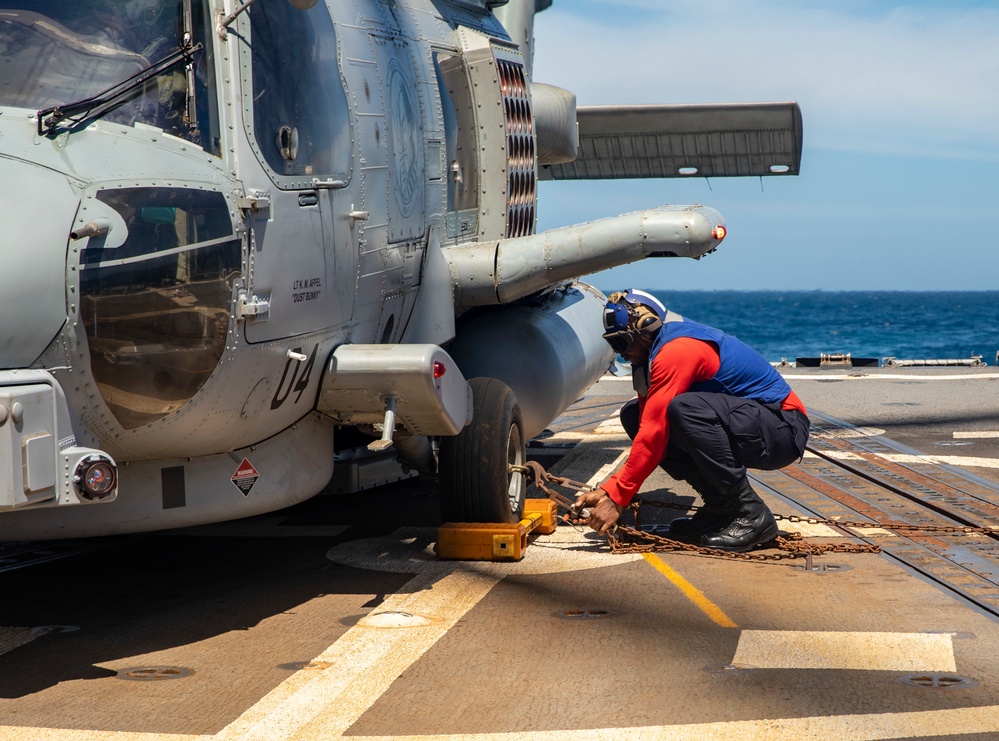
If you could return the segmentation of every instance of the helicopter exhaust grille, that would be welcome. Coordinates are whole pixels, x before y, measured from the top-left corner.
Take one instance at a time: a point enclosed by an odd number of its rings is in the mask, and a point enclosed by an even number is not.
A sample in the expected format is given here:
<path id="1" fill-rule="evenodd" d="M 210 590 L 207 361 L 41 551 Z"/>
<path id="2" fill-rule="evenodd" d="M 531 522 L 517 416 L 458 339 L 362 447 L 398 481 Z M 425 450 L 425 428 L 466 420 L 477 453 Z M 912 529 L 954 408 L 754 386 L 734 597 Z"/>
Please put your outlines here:
<path id="1" fill-rule="evenodd" d="M 529 94 L 523 64 L 498 58 L 497 62 L 506 126 L 507 148 L 507 189 L 506 238 L 526 236 L 534 233 L 536 213 L 537 177 L 534 127 Z"/>

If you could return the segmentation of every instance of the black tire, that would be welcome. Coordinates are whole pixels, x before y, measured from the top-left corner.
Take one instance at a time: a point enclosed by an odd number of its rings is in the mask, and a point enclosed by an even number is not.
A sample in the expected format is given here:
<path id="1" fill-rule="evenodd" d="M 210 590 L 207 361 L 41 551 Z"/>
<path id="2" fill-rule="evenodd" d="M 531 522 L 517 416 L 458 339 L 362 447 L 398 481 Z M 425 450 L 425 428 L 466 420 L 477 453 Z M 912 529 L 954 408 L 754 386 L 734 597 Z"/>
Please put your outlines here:
<path id="1" fill-rule="evenodd" d="M 439 477 L 441 497 L 441 514 L 444 522 L 517 522 L 522 518 L 527 485 L 522 473 L 510 471 L 510 464 L 523 465 L 527 459 L 521 414 L 514 392 L 498 379 L 472 378 L 469 383 L 473 393 L 473 420 L 457 436 L 441 438 L 439 453 Z"/>

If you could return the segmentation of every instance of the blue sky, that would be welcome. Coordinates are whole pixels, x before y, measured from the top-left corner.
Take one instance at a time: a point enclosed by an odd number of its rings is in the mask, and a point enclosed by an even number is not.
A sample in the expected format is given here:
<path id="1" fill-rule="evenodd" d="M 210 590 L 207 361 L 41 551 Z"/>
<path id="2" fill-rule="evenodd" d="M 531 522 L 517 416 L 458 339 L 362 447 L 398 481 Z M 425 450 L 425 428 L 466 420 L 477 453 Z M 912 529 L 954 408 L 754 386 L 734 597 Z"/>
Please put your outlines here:
<path id="1" fill-rule="evenodd" d="M 535 20 L 534 79 L 575 91 L 578 104 L 745 102 L 797 100 L 803 112 L 804 145 L 801 173 L 798 177 L 647 180 L 541 183 L 538 231 L 663 204 L 702 203 L 720 210 L 730 233 L 717 252 L 700 260 L 648 260 L 595 275 L 589 280 L 604 290 L 628 286 L 666 289 L 999 290 L 999 3 L 955 0 L 892 2 L 877 0 L 656 0 L 557 0 Z"/>

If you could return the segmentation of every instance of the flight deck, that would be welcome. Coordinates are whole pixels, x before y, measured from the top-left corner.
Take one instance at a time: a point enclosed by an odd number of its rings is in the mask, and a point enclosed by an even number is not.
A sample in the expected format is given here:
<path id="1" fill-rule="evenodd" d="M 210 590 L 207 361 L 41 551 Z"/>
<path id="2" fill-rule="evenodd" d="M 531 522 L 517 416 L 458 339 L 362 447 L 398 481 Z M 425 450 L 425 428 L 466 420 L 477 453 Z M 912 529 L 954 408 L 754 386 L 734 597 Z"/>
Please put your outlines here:
<path id="1" fill-rule="evenodd" d="M 782 471 L 753 472 L 753 484 L 778 516 L 782 537 L 826 551 L 808 558 L 769 545 L 746 554 L 712 555 L 667 550 L 654 540 L 646 551 L 612 552 L 607 540 L 584 528 L 561 525 L 552 534 L 532 535 L 521 559 L 507 562 L 441 560 L 433 550 L 439 521 L 436 485 L 413 478 L 356 495 L 322 495 L 290 509 L 235 522 L 119 539 L 8 545 L 0 553 L 0 740 L 89 741 L 472 739 L 476 741 L 638 739 L 995 739 L 999 733 L 999 506 L 999 372 L 986 368 L 781 369 L 812 415 L 812 433 L 805 458 Z M 624 460 L 629 444 L 615 412 L 631 394 L 630 379 L 606 376 L 527 448 L 530 456 L 552 474 L 594 486 Z M 642 487 L 641 527 L 651 533 L 698 500 L 685 485 L 658 471 Z"/>

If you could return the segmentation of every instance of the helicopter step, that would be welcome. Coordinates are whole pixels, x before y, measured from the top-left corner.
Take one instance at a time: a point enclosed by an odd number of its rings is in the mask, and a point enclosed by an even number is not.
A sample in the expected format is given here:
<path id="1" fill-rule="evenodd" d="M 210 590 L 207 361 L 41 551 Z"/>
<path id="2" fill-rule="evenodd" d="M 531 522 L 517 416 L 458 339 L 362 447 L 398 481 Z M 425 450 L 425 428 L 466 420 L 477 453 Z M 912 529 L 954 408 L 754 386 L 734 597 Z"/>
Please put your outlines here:
<path id="1" fill-rule="evenodd" d="M 438 559 L 451 560 L 519 561 L 523 557 L 529 542 L 528 534 L 552 534 L 557 528 L 557 507 L 554 501 L 546 499 L 525 499 L 524 518 L 517 523 L 444 523 L 438 529 L 435 549 Z"/>
<path id="2" fill-rule="evenodd" d="M 377 424 L 383 427 L 382 441 L 390 443 L 396 419 L 417 434 L 457 434 L 471 418 L 471 392 L 455 362 L 438 346 L 426 344 L 412 345 L 351 344 L 338 347 L 331 356 L 317 406 L 318 410 L 341 422 Z"/>

